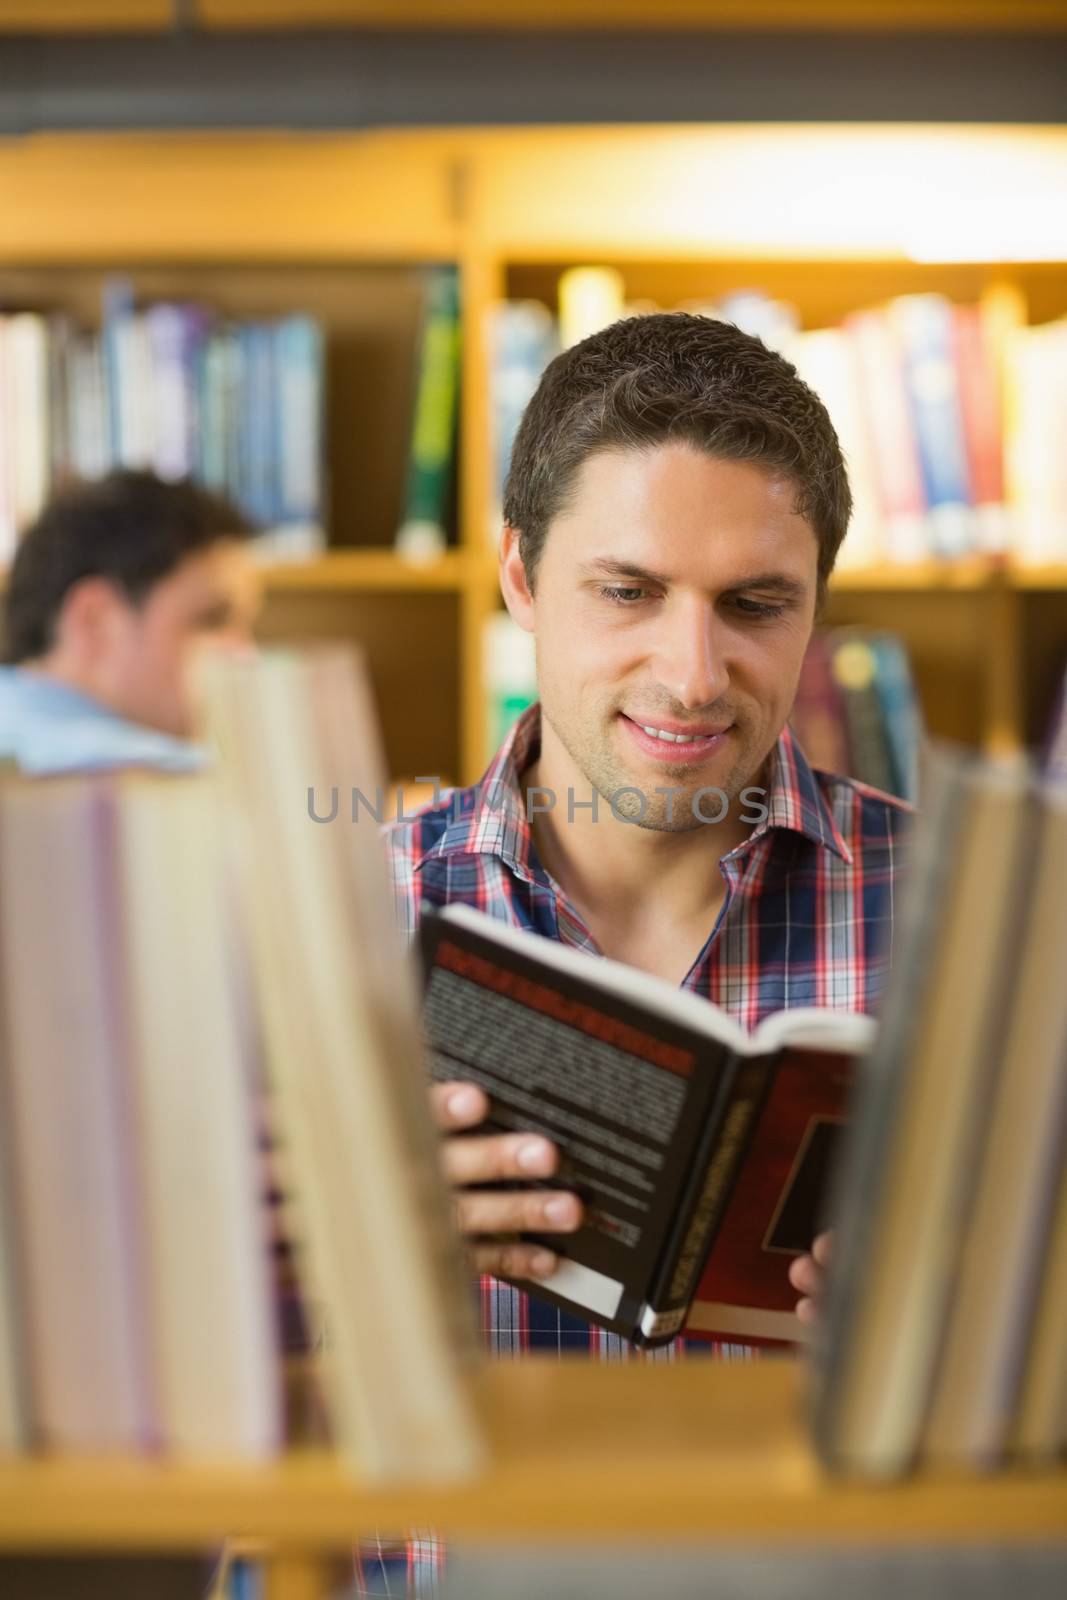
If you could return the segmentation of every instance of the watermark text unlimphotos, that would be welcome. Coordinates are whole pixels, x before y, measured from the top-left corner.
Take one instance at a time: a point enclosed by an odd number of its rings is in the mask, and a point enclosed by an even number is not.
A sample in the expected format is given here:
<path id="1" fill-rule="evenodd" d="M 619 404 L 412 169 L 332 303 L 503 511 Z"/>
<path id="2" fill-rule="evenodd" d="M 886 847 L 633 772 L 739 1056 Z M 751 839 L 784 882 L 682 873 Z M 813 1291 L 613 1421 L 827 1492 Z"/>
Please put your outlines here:
<path id="1" fill-rule="evenodd" d="M 570 787 L 562 797 L 549 787 L 530 786 L 525 793 L 526 820 L 531 823 L 536 815 L 553 812 L 572 826 L 583 812 L 595 823 L 608 814 L 618 822 L 642 826 L 653 816 L 671 828 L 689 816 L 698 824 L 712 825 L 723 822 L 730 813 L 732 799 L 722 788 L 706 786 L 693 791 L 658 785 L 650 792 L 635 786 L 623 786 L 606 797 L 592 789 L 588 799 L 578 798 Z M 392 789 L 376 788 L 372 795 L 352 786 L 342 814 L 342 789 L 337 785 L 320 794 L 313 785 L 307 787 L 307 807 L 309 819 L 318 824 L 333 823 L 342 817 L 355 823 L 364 819 L 377 825 L 414 821 L 416 813 L 406 811 L 410 794 L 402 785 Z M 501 811 L 511 790 L 501 782 L 445 792 L 437 776 L 414 778 L 420 789 L 419 805 L 447 806 L 452 821 L 468 820 L 482 813 Z M 752 786 L 742 789 L 736 798 L 742 823 L 755 827 L 768 820 L 767 789 Z M 427 802 L 422 788 L 432 785 L 432 798 Z"/>

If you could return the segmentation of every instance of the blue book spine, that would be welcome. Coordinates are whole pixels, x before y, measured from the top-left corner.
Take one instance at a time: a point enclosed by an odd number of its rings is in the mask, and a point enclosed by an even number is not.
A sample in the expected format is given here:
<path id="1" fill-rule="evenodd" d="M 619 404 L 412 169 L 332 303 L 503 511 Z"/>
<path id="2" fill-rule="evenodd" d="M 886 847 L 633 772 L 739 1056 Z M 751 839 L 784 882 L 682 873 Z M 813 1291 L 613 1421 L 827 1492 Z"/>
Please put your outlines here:
<path id="1" fill-rule="evenodd" d="M 253 515 L 252 420 L 252 331 L 250 325 L 241 325 L 235 329 L 237 380 L 237 389 L 235 399 L 236 442 L 234 496 L 238 504 L 247 515 Z"/>
<path id="2" fill-rule="evenodd" d="M 559 352 L 559 339 L 555 322 L 548 310 L 537 302 L 523 301 L 502 304 L 497 310 L 493 326 L 493 365 L 492 386 L 497 502 L 494 512 L 498 513 L 503 497 L 513 444 L 522 416 L 539 383 L 546 366 Z"/>
<path id="3" fill-rule="evenodd" d="M 255 411 L 254 431 L 255 447 L 254 454 L 255 516 L 260 523 L 267 526 L 273 525 L 277 519 L 277 451 L 274 397 L 275 382 L 272 326 L 258 323 L 255 329 L 253 344 L 255 383 L 254 397 Z"/>
<path id="4" fill-rule="evenodd" d="M 278 523 L 322 526 L 323 517 L 323 394 L 324 352 L 322 330 L 314 318 L 299 313 L 281 319 L 274 327 L 274 427 L 278 473 L 277 518 Z"/>
<path id="5" fill-rule="evenodd" d="M 876 664 L 874 687 L 881 709 L 886 740 L 894 782 L 892 790 L 902 798 L 914 804 L 918 797 L 918 771 L 919 749 L 922 736 L 922 721 L 908 657 L 904 645 L 894 634 L 876 633 L 869 637 Z"/>
<path id="6" fill-rule="evenodd" d="M 940 294 L 902 296 L 891 304 L 891 318 L 900 342 L 907 394 L 916 436 L 933 555 L 951 559 L 968 553 L 975 545 L 973 503 L 954 350 L 952 305 Z"/>
<path id="7" fill-rule="evenodd" d="M 240 445 L 239 477 L 241 506 L 253 520 L 265 526 L 271 525 L 274 515 L 273 466 L 273 380 L 272 339 L 270 328 L 262 323 L 248 323 L 241 327 L 239 333 L 241 368 Z"/>
<path id="8" fill-rule="evenodd" d="M 109 279 L 103 290 L 103 335 L 102 339 L 107 431 L 107 452 L 111 466 L 117 466 L 124 461 L 124 446 L 122 416 L 122 398 L 123 364 L 121 347 L 124 334 L 134 314 L 134 298 L 132 286 L 126 279 Z"/>

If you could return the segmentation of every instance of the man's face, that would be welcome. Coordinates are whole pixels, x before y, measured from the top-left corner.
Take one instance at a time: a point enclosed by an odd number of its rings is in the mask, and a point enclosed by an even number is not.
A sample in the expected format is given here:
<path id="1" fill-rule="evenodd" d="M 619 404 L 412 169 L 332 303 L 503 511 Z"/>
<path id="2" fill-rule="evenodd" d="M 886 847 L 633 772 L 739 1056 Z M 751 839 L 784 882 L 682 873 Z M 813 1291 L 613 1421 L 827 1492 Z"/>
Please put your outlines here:
<path id="1" fill-rule="evenodd" d="M 259 602 L 259 578 L 254 564 L 240 540 L 222 540 L 186 558 L 136 606 L 116 592 L 98 630 L 91 690 L 103 703 L 128 720 L 183 738 L 196 733 L 192 684 L 197 657 L 205 648 L 248 649 Z"/>
<path id="2" fill-rule="evenodd" d="M 580 773 L 605 798 L 628 786 L 645 795 L 644 827 L 679 830 L 699 826 L 690 802 L 701 787 L 718 788 L 733 799 L 758 777 L 793 704 L 801 663 L 813 624 L 817 587 L 817 540 L 808 522 L 793 510 L 796 488 L 789 479 L 753 465 L 717 460 L 684 443 L 646 450 L 606 450 L 585 460 L 568 506 L 551 524 L 535 577 L 535 594 L 517 599 L 516 616 L 536 633 L 539 690 L 544 721 Z M 514 555 L 505 558 L 505 588 L 511 593 Z M 659 734 L 684 735 L 683 742 L 662 739 Z"/>

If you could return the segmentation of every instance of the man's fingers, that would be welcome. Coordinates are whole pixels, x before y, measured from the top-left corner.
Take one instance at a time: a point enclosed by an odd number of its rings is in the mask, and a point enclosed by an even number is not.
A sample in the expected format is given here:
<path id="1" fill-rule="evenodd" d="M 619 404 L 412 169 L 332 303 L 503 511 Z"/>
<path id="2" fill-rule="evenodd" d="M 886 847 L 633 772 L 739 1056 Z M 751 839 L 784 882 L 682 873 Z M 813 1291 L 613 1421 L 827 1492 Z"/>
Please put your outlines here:
<path id="1" fill-rule="evenodd" d="M 571 1233 L 580 1225 L 582 1211 L 580 1199 L 572 1193 L 534 1190 L 507 1192 L 461 1191 L 454 1197 L 457 1221 L 461 1232 L 468 1235 L 482 1235 L 529 1231 Z"/>
<path id="2" fill-rule="evenodd" d="M 437 1126 L 445 1131 L 457 1131 L 478 1125 L 485 1120 L 489 1110 L 489 1100 L 484 1091 L 475 1084 L 461 1082 L 448 1082 L 430 1085 L 431 1106 Z"/>
<path id="3" fill-rule="evenodd" d="M 551 1176 L 558 1166 L 558 1151 L 551 1142 L 539 1135 L 523 1134 L 446 1139 L 443 1151 L 444 1170 L 447 1181 L 454 1186 L 518 1179 Z"/>
<path id="4" fill-rule="evenodd" d="M 815 1325 L 820 1319 L 820 1301 L 825 1294 L 826 1274 L 832 1251 L 833 1234 L 828 1232 L 816 1237 L 811 1253 L 795 1258 L 789 1268 L 789 1281 L 801 1296 L 796 1306 L 796 1314 L 799 1321 L 806 1326 Z"/>
<path id="5" fill-rule="evenodd" d="M 807 1296 L 816 1296 L 823 1284 L 823 1272 L 811 1254 L 798 1257 L 790 1264 L 788 1276 L 791 1284 L 800 1294 Z"/>
<path id="6" fill-rule="evenodd" d="M 474 1268 L 477 1272 L 500 1276 L 519 1278 L 549 1279 L 559 1265 L 559 1258 L 551 1251 L 539 1246 L 520 1242 L 492 1243 L 483 1242 L 473 1247 L 469 1253 Z"/>

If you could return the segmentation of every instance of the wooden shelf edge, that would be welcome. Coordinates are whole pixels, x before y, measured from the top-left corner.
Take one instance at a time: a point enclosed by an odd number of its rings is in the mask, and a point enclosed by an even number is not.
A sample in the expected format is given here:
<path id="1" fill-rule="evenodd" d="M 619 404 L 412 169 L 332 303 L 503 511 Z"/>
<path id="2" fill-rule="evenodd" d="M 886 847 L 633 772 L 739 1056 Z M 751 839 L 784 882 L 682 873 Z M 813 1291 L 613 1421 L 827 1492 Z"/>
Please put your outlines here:
<path id="1" fill-rule="evenodd" d="M 497 562 L 491 554 L 480 556 L 463 549 L 451 549 L 427 564 L 409 562 L 388 547 L 368 549 L 335 549 L 308 560 L 262 562 L 261 571 L 267 592 L 380 592 L 459 591 L 473 583 L 495 591 L 498 584 Z M 884 566 L 835 572 L 830 581 L 830 594 L 854 592 L 963 592 L 1005 587 L 1021 591 L 1067 591 L 1067 564 L 1035 567 L 927 563 L 920 566 Z M 0 566 L 0 593 L 6 585 L 8 568 Z"/>
<path id="2" fill-rule="evenodd" d="M 870 568 L 843 569 L 832 574 L 830 581 L 830 592 L 857 591 L 900 591 L 981 590 L 1003 583 L 1004 567 L 985 560 L 964 560 L 955 562 L 928 561 L 914 565 L 896 565 L 889 563 Z"/>
<path id="3" fill-rule="evenodd" d="M 641 240 L 629 235 L 546 235 L 544 231 L 525 233 L 516 228 L 495 232 L 490 218 L 482 227 L 480 241 L 485 251 L 507 267 L 603 264 L 622 268 L 664 263 L 689 266 L 742 264 L 746 267 L 791 265 L 801 270 L 832 266 L 835 270 L 885 268 L 919 272 L 936 279 L 965 269 L 1005 277 L 1062 269 L 1063 262 L 1038 255 L 1008 261 L 983 254 L 962 253 L 957 257 L 927 261 L 899 249 L 891 250 L 878 246 L 866 247 L 777 245 L 756 240 L 719 242 L 697 239 Z"/>
<path id="4" fill-rule="evenodd" d="M 427 564 L 410 562 L 388 548 L 334 550 L 308 560 L 262 562 L 261 571 L 267 592 L 380 592 L 459 591 L 472 583 L 495 590 L 499 582 L 496 563 L 492 555 L 479 556 L 462 549 L 451 549 Z M 938 564 L 915 566 L 884 566 L 835 572 L 830 581 L 830 594 L 853 592 L 963 592 L 1005 587 L 1021 591 L 1067 591 L 1067 565 L 998 568 L 994 566 Z M 6 585 L 8 569 L 0 565 L 0 594 Z"/>
<path id="5" fill-rule="evenodd" d="M 977 559 L 949 563 L 927 562 L 912 566 L 887 564 L 872 568 L 844 569 L 833 574 L 830 581 L 830 592 L 908 591 L 912 592 L 967 591 L 1009 588 L 1019 590 L 1067 590 L 1067 563 L 1038 566 L 1028 566 L 1010 562 Z"/>
<path id="6" fill-rule="evenodd" d="M 871 0 L 859 7 L 836 0 L 719 0 L 713 7 L 699 0 L 661 0 L 654 8 L 635 0 L 534 0 L 519 8 L 499 0 L 456 0 L 441 11 L 434 0 L 308 0 L 303 9 L 290 0 L 199 0 L 198 19 L 207 28 L 271 27 L 350 27 L 357 28 L 488 27 L 520 30 L 589 28 L 607 31 L 617 28 L 680 29 L 693 32 L 728 32 L 736 29 L 797 30 L 853 29 L 865 32 L 953 29 L 1062 31 L 1065 25 L 1057 0 L 979 0 Z"/>
<path id="7" fill-rule="evenodd" d="M 964 1479 L 920 1477 L 892 1487 L 829 1483 L 820 1473 L 805 1442 L 800 1373 L 788 1360 L 730 1364 L 695 1360 L 670 1366 L 533 1359 L 489 1365 L 479 1376 L 493 1449 L 493 1467 L 470 1484 L 370 1489 L 326 1454 L 293 1455 L 264 1467 L 201 1467 L 140 1462 L 16 1461 L 0 1465 L 0 1549 L 200 1548 L 225 1535 L 266 1541 L 276 1548 L 342 1550 L 362 1534 L 417 1526 L 438 1528 L 447 1537 L 572 1539 L 609 1536 L 637 1542 L 663 1536 L 679 1539 L 805 1543 L 908 1542 L 976 1543 L 1061 1538 L 1067 1528 L 1067 1472 Z"/>
<path id="8" fill-rule="evenodd" d="M 334 549 L 312 559 L 281 562 L 265 562 L 261 568 L 267 592 L 315 591 L 375 591 L 379 592 L 452 591 L 461 589 L 467 581 L 470 565 L 463 550 L 449 550 L 425 563 L 409 561 L 387 547 L 370 549 Z"/>
<path id="9" fill-rule="evenodd" d="M 1015 568 L 1012 573 L 1012 582 L 1014 587 L 1024 590 L 1067 590 L 1067 563 L 1059 564 Z"/>

